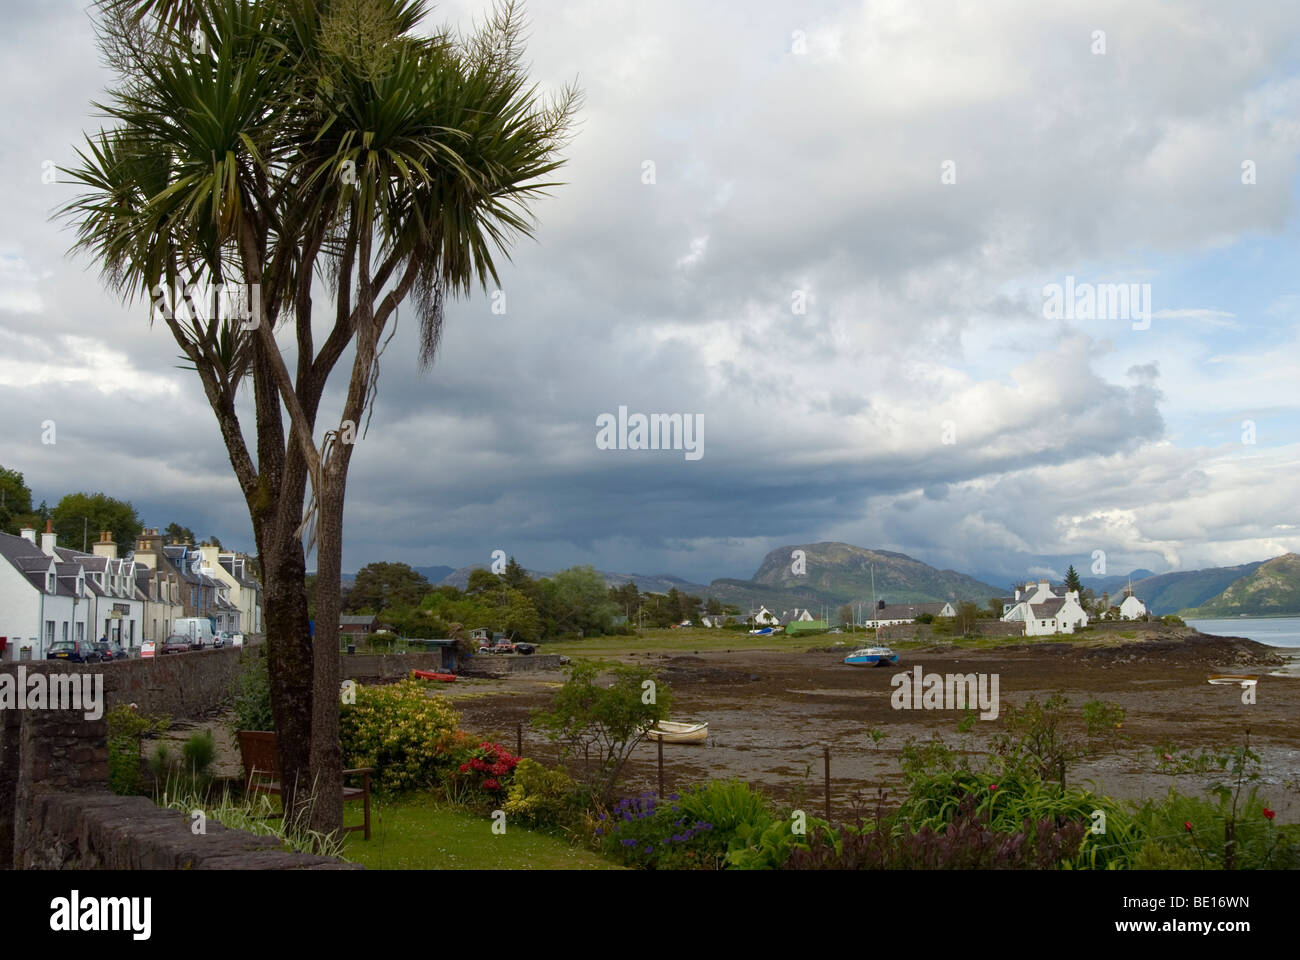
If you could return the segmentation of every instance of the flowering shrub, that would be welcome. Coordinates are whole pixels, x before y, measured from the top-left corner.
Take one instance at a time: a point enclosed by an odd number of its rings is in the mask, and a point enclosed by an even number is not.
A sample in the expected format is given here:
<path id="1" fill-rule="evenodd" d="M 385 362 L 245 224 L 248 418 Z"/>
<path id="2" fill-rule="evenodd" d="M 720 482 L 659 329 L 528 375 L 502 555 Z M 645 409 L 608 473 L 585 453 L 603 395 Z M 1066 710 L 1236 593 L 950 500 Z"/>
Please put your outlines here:
<path id="1" fill-rule="evenodd" d="M 376 790 L 387 791 L 437 786 L 454 770 L 458 756 L 462 755 L 470 738 L 457 730 L 459 716 L 443 699 L 429 696 L 425 684 L 420 680 L 406 679 L 388 686 L 357 686 L 355 703 L 342 705 L 340 717 L 340 732 L 345 765 L 351 767 L 374 767 Z"/>
<path id="2" fill-rule="evenodd" d="M 450 788 L 459 802 L 473 803 L 505 796 L 520 758 L 510 754 L 502 745 L 484 741 L 471 750 L 458 752 L 457 758 L 462 760 L 450 774 Z"/>
<path id="3" fill-rule="evenodd" d="M 627 865 L 648 869 L 677 869 L 715 866 L 708 855 L 709 839 L 714 825 L 701 820 L 689 820 L 676 793 L 660 800 L 656 793 L 644 792 L 635 798 L 623 798 L 607 813 L 600 814 L 600 823 L 596 830 L 596 839 L 602 851 Z"/>
<path id="4" fill-rule="evenodd" d="M 585 806 L 587 791 L 575 783 L 562 768 L 548 769 L 540 763 L 524 758 L 519 760 L 503 809 L 509 817 L 533 826 L 561 826 L 575 819 Z"/>

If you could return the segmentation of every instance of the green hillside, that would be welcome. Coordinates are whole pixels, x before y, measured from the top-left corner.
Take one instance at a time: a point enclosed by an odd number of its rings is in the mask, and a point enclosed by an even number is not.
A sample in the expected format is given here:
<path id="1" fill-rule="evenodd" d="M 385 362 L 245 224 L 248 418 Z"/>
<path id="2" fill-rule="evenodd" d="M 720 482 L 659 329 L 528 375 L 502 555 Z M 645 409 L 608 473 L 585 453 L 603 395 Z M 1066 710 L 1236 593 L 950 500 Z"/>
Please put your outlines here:
<path id="1" fill-rule="evenodd" d="M 812 590 L 827 598 L 842 602 L 872 598 L 872 569 L 874 565 L 875 596 L 890 603 L 970 600 L 984 606 L 991 597 L 1004 595 L 1005 590 L 950 570 L 939 570 L 904 554 L 863 548 L 840 542 L 782 546 L 769 552 L 753 577 L 755 583 L 788 590 Z M 805 551 L 806 573 L 795 572 L 792 554 L 797 550 Z"/>
<path id="2" fill-rule="evenodd" d="M 1180 616 L 1206 619 L 1239 616 L 1300 616 L 1300 555 L 1288 553 L 1258 565 L 1253 571 L 1230 584 L 1221 593 L 1197 606 L 1183 610 Z"/>

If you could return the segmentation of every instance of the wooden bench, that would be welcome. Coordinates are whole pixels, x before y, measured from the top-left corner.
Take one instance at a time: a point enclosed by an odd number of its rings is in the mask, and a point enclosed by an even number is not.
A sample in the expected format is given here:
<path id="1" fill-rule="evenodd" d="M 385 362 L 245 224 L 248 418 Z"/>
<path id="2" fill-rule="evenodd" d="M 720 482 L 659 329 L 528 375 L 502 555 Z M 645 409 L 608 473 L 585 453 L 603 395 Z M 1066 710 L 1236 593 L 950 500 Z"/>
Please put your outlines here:
<path id="1" fill-rule="evenodd" d="M 282 796 L 275 733 L 270 731 L 252 731 L 240 730 L 237 734 L 245 778 L 245 790 L 251 793 L 258 792 Z M 370 778 L 374 768 L 343 769 L 344 776 L 362 776 L 362 787 L 343 786 L 343 802 L 361 798 L 364 809 L 364 824 L 345 827 L 344 833 L 363 830 L 365 839 L 369 840 L 371 836 L 370 817 Z"/>

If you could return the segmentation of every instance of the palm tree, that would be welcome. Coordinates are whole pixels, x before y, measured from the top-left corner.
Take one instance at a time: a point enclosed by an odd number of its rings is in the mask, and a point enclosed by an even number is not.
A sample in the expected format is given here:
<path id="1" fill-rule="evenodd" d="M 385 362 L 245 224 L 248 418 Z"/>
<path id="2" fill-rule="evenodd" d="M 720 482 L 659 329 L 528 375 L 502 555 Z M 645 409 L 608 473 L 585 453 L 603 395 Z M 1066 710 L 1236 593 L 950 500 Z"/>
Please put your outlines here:
<path id="1" fill-rule="evenodd" d="M 275 722 L 288 811 L 310 802 L 313 827 L 330 832 L 342 823 L 337 638 L 344 492 L 351 454 L 375 395 L 385 334 L 399 304 L 413 298 L 418 312 L 422 369 L 432 364 L 441 333 L 444 301 L 498 279 L 493 257 L 535 229 L 528 205 L 545 191 L 579 101 L 573 88 L 544 103 L 523 76 L 519 11 L 509 2 L 469 37 L 415 34 L 428 11 L 423 0 L 101 0 L 101 46 L 121 77 L 101 108 L 112 124 L 88 138 L 79 167 L 65 172 L 87 189 L 62 209 L 78 228 L 77 248 L 98 258 L 107 284 L 126 299 L 145 297 L 166 323 L 204 387 L 249 509 L 262 567 Z M 316 445 L 317 417 L 328 378 L 349 345 L 356 348 L 341 417 Z M 223 316 L 194 293 L 203 284 L 241 284 L 240 316 Z M 313 332 L 313 280 L 325 280 L 334 322 L 318 348 Z M 252 382 L 257 456 L 247 447 L 234 398 L 245 380 Z M 304 540 L 317 551 L 316 642 L 308 635 Z M 293 332 L 297 368 L 291 372 L 275 335 L 286 326 Z"/>

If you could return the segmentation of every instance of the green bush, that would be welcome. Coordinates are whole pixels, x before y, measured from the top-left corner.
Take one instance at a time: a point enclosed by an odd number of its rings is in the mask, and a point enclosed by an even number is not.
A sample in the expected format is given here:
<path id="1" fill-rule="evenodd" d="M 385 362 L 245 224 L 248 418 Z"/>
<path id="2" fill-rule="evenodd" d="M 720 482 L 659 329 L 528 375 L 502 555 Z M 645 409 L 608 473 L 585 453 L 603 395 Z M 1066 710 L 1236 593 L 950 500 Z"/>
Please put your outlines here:
<path id="1" fill-rule="evenodd" d="M 460 764 L 469 762 L 477 745 L 473 738 L 457 731 L 459 716 L 443 698 L 430 696 L 426 682 L 414 679 L 405 679 L 394 684 L 379 686 L 357 686 L 355 703 L 342 705 L 340 717 L 340 730 L 345 767 L 375 767 L 375 789 L 386 791 L 439 786 Z"/>
<path id="2" fill-rule="evenodd" d="M 241 730 L 274 731 L 274 726 L 267 659 L 262 647 L 252 648 L 245 647 L 241 653 L 237 673 L 233 681 L 231 690 L 234 712 L 231 733 Z"/>
<path id="3" fill-rule="evenodd" d="M 572 780 L 562 768 L 550 769 L 531 759 L 521 758 L 513 770 L 513 779 L 503 808 L 508 817 L 536 827 L 562 827 L 574 822 L 586 807 L 588 791 Z"/>
<path id="4" fill-rule="evenodd" d="M 185 773 L 195 777 L 205 776 L 215 756 L 215 741 L 213 735 L 210 731 L 204 730 L 193 734 L 182 744 L 182 763 Z"/>
<path id="5" fill-rule="evenodd" d="M 119 705 L 106 714 L 109 775 L 109 786 L 112 791 L 120 795 L 133 795 L 140 792 L 140 746 L 144 737 L 163 731 L 170 725 L 170 718 L 164 716 L 153 718 L 143 716 L 127 705 Z"/>

